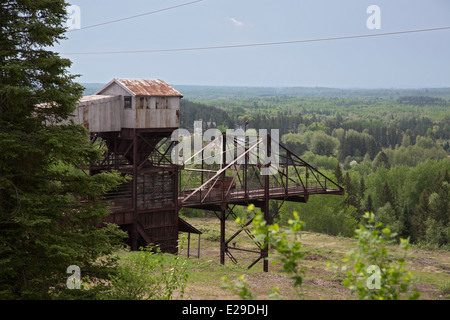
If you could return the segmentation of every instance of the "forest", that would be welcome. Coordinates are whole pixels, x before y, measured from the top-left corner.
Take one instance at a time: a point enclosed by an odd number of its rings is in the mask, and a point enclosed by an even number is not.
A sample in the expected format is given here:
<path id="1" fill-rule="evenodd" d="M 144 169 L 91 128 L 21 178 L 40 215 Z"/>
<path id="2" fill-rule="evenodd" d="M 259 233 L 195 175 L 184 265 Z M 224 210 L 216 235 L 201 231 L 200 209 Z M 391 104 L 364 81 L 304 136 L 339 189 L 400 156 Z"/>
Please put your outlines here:
<path id="1" fill-rule="evenodd" d="M 345 188 L 346 196 L 312 196 L 306 204 L 284 203 L 278 216 L 277 223 L 286 224 L 293 211 L 297 211 L 304 222 L 305 230 L 349 237 L 353 236 L 363 212 L 374 212 L 377 221 L 382 223 L 403 238 L 409 238 L 413 244 L 429 248 L 449 248 L 450 230 L 449 220 L 450 214 L 450 101 L 445 90 L 365 90 L 361 91 L 316 89 L 304 90 L 237 88 L 207 88 L 203 91 L 199 88 L 188 88 L 188 96 L 182 99 L 180 127 L 192 130 L 194 121 L 202 119 L 207 127 L 216 127 L 220 130 L 241 127 L 248 121 L 247 129 L 279 129 L 281 144 Z M 185 210 L 184 215 L 200 215 L 204 213 Z M 277 204 L 273 202 L 271 207 L 276 208 Z"/>
<path id="2" fill-rule="evenodd" d="M 202 277 L 209 290 L 205 297 L 210 298 L 217 294 L 221 275 L 243 269 L 221 268 L 211 259 L 186 259 L 181 255 L 165 255 L 152 245 L 132 253 L 124 242 L 129 235 L 116 224 L 103 222 L 111 212 L 104 194 L 130 180 L 114 170 L 91 175 L 87 169 L 103 158 L 105 149 L 90 141 L 87 129 L 70 120 L 81 97 L 95 93 L 101 84 L 81 84 L 69 70 L 73 62 L 55 50 L 60 42 L 66 40 L 67 4 L 64 0 L 41 1 L 10 0 L 0 2 L 0 44 L 0 225 L 0 300 L 37 300 L 182 299 L 189 275 L 196 295 L 199 287 L 195 281 Z M 181 127 L 191 129 L 194 121 L 202 119 L 211 126 L 224 130 L 248 123 L 248 128 L 281 129 L 280 142 L 344 187 L 346 196 L 313 196 L 306 204 L 286 203 L 276 222 L 282 225 L 297 211 L 295 228 L 304 222 L 306 230 L 317 231 L 309 240 L 315 243 L 320 235 L 353 236 L 363 213 L 373 212 L 378 220 L 402 237 L 409 237 L 414 245 L 449 250 L 449 194 L 450 88 L 410 90 L 406 89 L 349 90 L 328 88 L 253 88 L 173 86 L 184 94 L 180 115 Z M 388 267 L 388 282 L 399 284 L 393 277 L 404 276 L 404 259 L 395 259 L 400 269 L 391 268 L 386 249 L 377 234 L 362 231 L 357 246 L 375 251 Z M 444 283 L 439 292 L 448 296 L 449 286 L 444 277 L 448 270 L 444 253 L 442 268 L 431 272 L 433 286 Z M 426 259 L 419 257 L 410 262 L 421 265 L 426 261 L 437 264 L 426 251 Z M 294 259 L 306 257 L 306 252 L 299 252 L 300 243 L 295 241 Z M 346 281 L 335 282 L 327 276 L 331 289 Z M 205 213 L 184 210 L 183 215 L 196 215 Z M 333 252 L 326 252 L 328 261 L 336 260 Z M 390 230 L 384 228 L 382 233 L 391 237 Z M 400 283 L 399 288 L 405 291 L 408 285 Z M 258 229 L 267 234 L 261 222 Z M 239 215 L 248 214 L 243 207 Z M 203 266 L 213 271 L 204 273 Z M 272 210 L 278 205 L 271 202 Z M 324 285 L 317 286 L 322 292 Z M 103 316 L 106 309 L 100 308 Z"/>

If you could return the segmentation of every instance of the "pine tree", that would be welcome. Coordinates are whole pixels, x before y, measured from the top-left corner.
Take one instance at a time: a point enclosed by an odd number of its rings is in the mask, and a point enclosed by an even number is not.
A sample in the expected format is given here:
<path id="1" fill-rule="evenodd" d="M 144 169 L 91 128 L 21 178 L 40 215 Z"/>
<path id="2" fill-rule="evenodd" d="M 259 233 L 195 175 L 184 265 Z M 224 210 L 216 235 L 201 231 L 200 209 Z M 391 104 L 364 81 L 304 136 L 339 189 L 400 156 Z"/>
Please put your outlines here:
<path id="1" fill-rule="evenodd" d="M 345 176 L 344 185 L 346 193 L 346 197 L 344 201 L 344 205 L 348 206 L 352 206 L 356 208 L 358 212 L 358 217 L 360 216 L 361 212 L 361 206 L 360 199 L 351 181 L 351 179 L 348 172 L 346 172 Z"/>
<path id="2" fill-rule="evenodd" d="M 344 179 L 342 171 L 340 166 L 338 162 L 334 170 L 334 175 L 336 179 L 337 184 L 341 185 L 342 186 L 344 182 Z"/>
<path id="3" fill-rule="evenodd" d="M 365 208 L 364 207 L 365 212 L 369 212 L 373 213 L 374 211 L 373 201 L 372 198 L 371 194 L 369 194 L 366 201 Z"/>
<path id="4" fill-rule="evenodd" d="M 448 168 L 447 168 L 444 173 L 443 178 L 442 180 L 448 183 L 450 183 L 450 176 Z"/>
<path id="5" fill-rule="evenodd" d="M 435 187 L 436 191 L 430 194 L 429 200 L 430 208 L 430 216 L 440 224 L 444 226 L 449 225 L 450 217 L 450 183 L 446 181 L 445 176 L 439 179 L 436 183 Z"/>
<path id="6" fill-rule="evenodd" d="M 394 209 L 396 206 L 396 202 L 393 194 L 389 185 L 386 181 L 382 188 L 381 193 L 379 199 L 379 205 L 380 207 L 385 205 L 388 201 Z"/>
<path id="7" fill-rule="evenodd" d="M 411 219 L 412 219 L 410 210 L 409 210 L 407 205 L 404 205 L 399 219 L 401 226 L 401 231 L 399 235 L 402 238 L 406 239 L 411 236 L 412 232 L 412 228 Z"/>
<path id="8" fill-rule="evenodd" d="M 411 232 L 414 243 L 422 240 L 425 235 L 426 227 L 425 223 L 428 219 L 430 217 L 431 211 L 429 204 L 429 194 L 425 188 L 420 195 L 418 204 L 416 206 L 415 212 L 411 220 L 412 224 L 412 232 Z"/>
<path id="9" fill-rule="evenodd" d="M 101 202 L 100 196 L 123 181 L 117 173 L 107 173 L 91 176 L 81 169 L 100 157 L 101 151 L 90 143 L 85 128 L 72 123 L 60 124 L 72 114 L 83 89 L 68 72 L 71 62 L 48 50 L 53 45 L 64 39 L 67 4 L 62 0 L 45 1 L 5 0 L 0 3 L 0 206 L 0 298 L 13 299 L 46 299 L 66 290 L 67 268 L 71 265 L 78 265 L 83 273 L 89 271 L 92 277 L 97 266 L 97 257 L 111 253 L 113 246 L 123 235 L 115 226 L 100 228 L 96 227 L 108 213 L 106 205 Z"/>
<path id="10" fill-rule="evenodd" d="M 359 189 L 359 195 L 361 199 L 364 199 L 364 195 L 366 190 L 364 177 L 361 177 Z"/>
<path id="11" fill-rule="evenodd" d="M 380 166 L 383 166 L 388 169 L 390 168 L 389 160 L 386 154 L 382 151 L 380 151 L 375 158 L 373 162 L 373 168 L 375 172 Z"/>

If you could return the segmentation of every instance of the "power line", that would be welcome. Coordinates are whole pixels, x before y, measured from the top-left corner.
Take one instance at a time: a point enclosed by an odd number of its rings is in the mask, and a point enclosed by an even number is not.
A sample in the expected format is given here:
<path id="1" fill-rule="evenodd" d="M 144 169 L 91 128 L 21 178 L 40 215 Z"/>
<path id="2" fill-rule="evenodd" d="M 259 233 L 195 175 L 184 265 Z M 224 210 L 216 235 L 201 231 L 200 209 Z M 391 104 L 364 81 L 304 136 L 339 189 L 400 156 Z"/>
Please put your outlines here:
<path id="1" fill-rule="evenodd" d="M 109 21 L 104 22 L 87 26 L 77 29 L 73 29 L 66 31 L 69 32 L 78 31 L 96 27 L 105 25 L 119 22 L 136 18 L 144 16 L 161 12 L 181 7 L 197 3 L 202 1 L 204 0 L 196 0 L 194 1 L 193 1 L 177 5 L 174 6 L 161 9 L 140 14 L 127 17 Z"/>
<path id="2" fill-rule="evenodd" d="M 237 48 L 248 47 L 267 46 L 280 45 L 327 41 L 340 40 L 364 38 L 387 36 L 394 35 L 415 33 L 445 30 L 450 29 L 450 25 L 445 27 L 440 27 L 423 29 L 419 29 L 382 33 L 370 34 L 356 35 L 333 37 L 309 39 L 288 41 L 272 42 L 259 43 L 241 44 L 231 45 L 215 46 L 195 47 L 163 49 L 134 50 L 120 51 L 87 52 L 63 52 L 60 54 L 69 55 L 91 55 L 114 54 L 126 54 L 149 53 L 167 52 L 190 51 Z"/>

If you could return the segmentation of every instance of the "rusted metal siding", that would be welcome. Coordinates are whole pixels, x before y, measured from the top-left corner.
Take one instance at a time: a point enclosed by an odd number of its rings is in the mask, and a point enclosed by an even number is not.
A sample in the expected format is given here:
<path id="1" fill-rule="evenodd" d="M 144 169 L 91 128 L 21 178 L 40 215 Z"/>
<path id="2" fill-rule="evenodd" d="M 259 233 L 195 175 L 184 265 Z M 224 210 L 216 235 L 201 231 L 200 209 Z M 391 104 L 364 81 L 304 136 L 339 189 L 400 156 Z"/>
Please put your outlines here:
<path id="1" fill-rule="evenodd" d="M 139 222 L 142 226 L 146 234 L 153 244 L 157 244 L 163 252 L 173 253 L 177 253 L 178 237 L 178 229 L 177 224 L 178 216 L 178 212 L 174 210 L 159 210 L 151 213 L 143 214 L 139 214 Z"/>
<path id="2" fill-rule="evenodd" d="M 136 181 L 136 200 L 138 216 L 138 225 L 142 228 L 139 232 L 149 240 L 153 244 L 158 244 L 164 252 L 177 252 L 178 227 L 177 190 L 177 172 L 159 171 L 155 172 L 140 173 L 135 177 Z M 130 226 L 134 223 L 132 211 L 133 205 L 133 182 L 129 181 L 121 185 L 115 190 L 108 192 L 105 196 L 105 200 L 112 203 L 110 207 L 112 213 L 105 220 L 105 222 L 114 223 L 123 226 L 127 225 Z"/>
<path id="3" fill-rule="evenodd" d="M 91 174 L 113 169 L 131 176 L 132 180 L 119 186 L 105 195 L 106 200 L 110 202 L 111 214 L 104 221 L 118 224 L 129 233 L 131 249 L 136 250 L 143 240 L 148 244 L 157 244 L 165 252 L 177 253 L 178 237 L 178 167 L 165 159 L 165 155 L 155 149 L 158 142 L 169 137 L 172 131 L 179 126 L 179 111 L 181 94 L 161 80 L 126 80 L 114 79 L 92 97 L 80 101 L 76 113 L 78 121 L 85 124 L 91 134 L 92 140 L 101 139 L 105 142 L 108 149 L 102 160 L 90 167 Z M 115 104 L 107 115 L 108 107 L 101 101 L 101 96 L 110 96 Z M 124 97 L 131 97 L 131 108 L 125 106 Z M 114 122 L 114 132 L 108 132 L 112 127 Z M 110 123 L 109 127 L 103 122 Z"/>
<path id="4" fill-rule="evenodd" d="M 175 111 L 171 110 L 141 110 L 137 109 L 136 112 L 136 127 L 141 129 L 146 128 L 173 128 L 179 126 L 179 122 Z"/>
<path id="5" fill-rule="evenodd" d="M 145 174 L 141 174 L 138 176 L 137 185 L 138 190 L 137 195 L 137 205 L 139 209 L 148 209 L 158 207 L 169 207 L 173 206 L 176 199 L 174 193 L 175 187 L 173 174 L 166 172 L 155 172 L 157 173 Z"/>
<path id="6" fill-rule="evenodd" d="M 154 97 L 136 96 L 136 128 L 144 129 L 145 128 L 170 128 L 179 127 L 179 108 L 180 102 L 178 97 Z"/>
<path id="7" fill-rule="evenodd" d="M 154 172 L 152 173 L 143 173 L 138 175 L 137 180 L 137 206 L 139 210 L 151 209 L 165 207 L 173 207 L 176 200 L 176 197 L 174 193 L 175 187 L 174 180 L 175 178 L 173 173 L 169 172 Z M 132 196 L 132 182 L 126 182 L 117 187 L 115 190 L 107 192 L 104 199 L 113 203 L 112 212 L 122 211 L 125 208 L 132 206 L 131 200 Z"/>
<path id="8" fill-rule="evenodd" d="M 131 129 L 136 128 L 136 110 L 134 109 L 126 109 L 122 108 L 121 115 L 122 113 L 122 128 L 129 128 Z"/>
<path id="9" fill-rule="evenodd" d="M 179 111 L 181 94 L 176 90 L 162 80 L 148 80 L 144 79 L 140 80 L 130 79 L 114 79 L 98 92 L 97 95 L 90 96 L 91 103 L 87 104 L 79 104 L 79 110 L 78 114 L 82 114 L 82 108 L 87 107 L 91 110 L 87 116 L 81 116 L 80 123 L 84 123 L 87 129 L 92 132 L 99 131 L 110 131 L 109 127 L 105 126 L 105 122 L 114 121 L 113 127 L 120 131 L 121 128 L 136 129 L 169 128 L 171 129 L 179 127 Z M 97 96 L 115 96 L 120 107 L 118 112 L 115 104 L 114 114 L 106 114 L 104 111 L 105 106 L 95 106 L 101 101 L 92 97 Z M 127 95 L 132 99 L 131 108 L 124 108 L 124 99 Z M 120 117 L 119 121 L 116 117 Z"/>
<path id="10" fill-rule="evenodd" d="M 133 96 L 132 92 L 131 92 L 124 87 L 120 84 L 114 81 L 108 84 L 95 94 L 100 95 L 111 95 L 122 96 L 122 100 L 124 96 Z M 134 104 L 133 107 L 134 109 Z"/>
<path id="11" fill-rule="evenodd" d="M 74 122 L 85 126 L 88 131 L 93 132 L 103 132 L 120 131 L 121 127 L 121 100 L 119 96 L 103 95 L 95 95 L 93 96 L 87 96 L 82 98 L 79 102 L 74 115 Z"/>
<path id="12" fill-rule="evenodd" d="M 164 109 L 170 109 L 175 110 L 179 109 L 180 102 L 179 98 L 175 97 L 163 97 L 143 96 L 136 96 L 136 109 L 155 109 L 159 110 Z"/>

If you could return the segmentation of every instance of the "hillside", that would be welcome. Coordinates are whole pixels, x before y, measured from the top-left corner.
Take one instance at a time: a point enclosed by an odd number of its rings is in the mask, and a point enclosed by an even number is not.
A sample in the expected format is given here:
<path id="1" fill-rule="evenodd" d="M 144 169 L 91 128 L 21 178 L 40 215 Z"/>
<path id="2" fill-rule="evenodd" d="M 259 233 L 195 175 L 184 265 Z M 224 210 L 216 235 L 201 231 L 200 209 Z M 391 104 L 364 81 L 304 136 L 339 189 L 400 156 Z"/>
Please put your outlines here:
<path id="1" fill-rule="evenodd" d="M 304 279 L 302 299 L 355 299 L 342 284 L 342 277 L 334 274 L 327 264 L 338 264 L 354 244 L 354 231 L 363 212 L 372 211 L 379 222 L 413 243 L 410 256 L 407 260 L 408 269 L 420 278 L 418 287 L 423 299 L 448 299 L 450 292 L 450 156 L 450 89 L 341 89 L 319 88 L 264 88 L 185 86 L 175 86 L 184 96 L 180 108 L 180 127 L 192 130 L 193 122 L 201 119 L 215 123 L 220 130 L 240 126 L 248 120 L 250 129 L 280 129 L 280 143 L 344 187 L 346 196 L 313 196 L 305 203 L 284 203 L 279 213 L 279 224 L 284 227 L 293 211 L 299 212 L 306 223 L 302 247 L 307 255 L 303 261 L 308 270 Z M 190 223 L 203 232 L 201 239 L 201 258 L 195 258 L 197 241 L 195 234 L 191 243 L 190 275 L 186 293 L 193 299 L 235 299 L 236 295 L 221 288 L 223 275 L 231 279 L 246 274 L 250 289 L 258 298 L 266 299 L 270 287 L 279 286 L 282 299 L 296 299 L 300 297 L 292 290 L 289 278 L 281 272 L 279 265 L 271 267 L 269 273 L 262 273 L 261 261 L 249 271 L 247 267 L 255 258 L 252 254 L 235 252 L 239 265 L 233 265 L 229 259 L 223 267 L 219 262 L 219 223 L 217 218 L 201 218 L 204 212 L 185 209 L 180 212 Z M 236 243 L 239 248 L 256 249 L 247 237 Z M 92 94 L 100 88 L 101 84 L 88 84 L 86 94 Z M 237 225 L 230 220 L 226 232 L 231 234 Z M 270 208 L 277 208 L 280 203 L 270 200 Z M 238 215 L 244 214 L 243 208 L 235 208 Z M 394 255 L 400 251 L 393 246 Z"/>
<path id="2" fill-rule="evenodd" d="M 280 299 L 330 300 L 357 299 L 357 296 L 352 296 L 347 288 L 342 285 L 342 277 L 338 276 L 327 264 L 339 265 L 347 252 L 355 245 L 355 239 L 334 236 L 304 231 L 301 243 L 306 256 L 302 261 L 302 265 L 306 266 L 307 270 L 302 287 L 302 295 L 298 295 L 291 287 L 292 280 L 288 278 L 279 265 L 270 265 L 268 274 L 263 272 L 261 260 L 248 271 L 247 266 L 256 258 L 255 254 L 232 252 L 239 262 L 235 266 L 227 257 L 224 265 L 219 264 L 219 219 L 210 217 L 208 218 L 188 218 L 187 220 L 202 231 L 200 247 L 200 258 L 197 258 L 198 235 L 191 235 L 188 284 L 186 288 L 186 296 L 190 296 L 194 300 L 212 300 L 235 299 L 239 298 L 234 292 L 220 288 L 223 284 L 221 278 L 225 276 L 230 280 L 234 280 L 239 276 L 244 275 L 248 281 L 248 288 L 259 299 L 269 299 L 268 294 L 272 286 L 279 286 Z M 411 254 L 407 260 L 407 269 L 420 279 L 417 286 L 421 294 L 421 299 L 428 300 L 450 299 L 449 285 L 450 281 L 450 252 L 446 251 L 427 250 L 414 247 L 409 250 Z M 246 235 L 239 235 L 235 245 L 240 248 L 255 249 L 255 246 Z M 233 221 L 227 221 L 227 236 L 233 234 L 237 229 L 237 224 Z M 398 246 L 390 246 L 389 248 L 394 256 L 400 254 Z M 187 256 L 187 243 L 183 254 Z"/>

